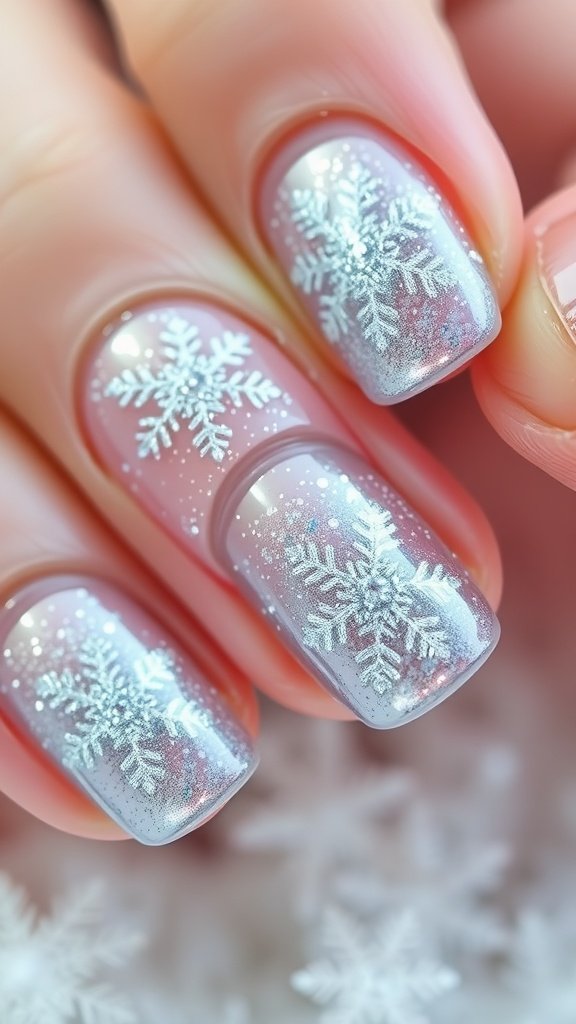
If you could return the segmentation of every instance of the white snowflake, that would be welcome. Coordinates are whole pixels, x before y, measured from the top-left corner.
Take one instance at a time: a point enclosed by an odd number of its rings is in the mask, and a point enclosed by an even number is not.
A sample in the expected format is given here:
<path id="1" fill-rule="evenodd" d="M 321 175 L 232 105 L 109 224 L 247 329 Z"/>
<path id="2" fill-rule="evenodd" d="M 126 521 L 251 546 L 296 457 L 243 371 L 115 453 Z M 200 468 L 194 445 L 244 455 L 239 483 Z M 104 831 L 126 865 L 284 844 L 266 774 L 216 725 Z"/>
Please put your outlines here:
<path id="1" fill-rule="evenodd" d="M 505 974 L 505 980 L 510 991 L 520 997 L 520 1006 L 516 1024 L 572 1024 L 576 1019 L 576 930 L 572 908 L 568 905 L 563 912 L 556 913 L 524 908 L 520 914 L 510 950 L 510 965 Z"/>
<path id="2" fill-rule="evenodd" d="M 261 761 L 267 789 L 264 797 L 251 813 L 245 809 L 234 831 L 235 845 L 253 854 L 265 852 L 279 854 L 286 864 L 289 887 L 297 916 L 304 920 L 314 919 L 337 872 L 345 866 L 363 876 L 371 853 L 380 844 L 381 826 L 405 806 L 411 794 L 412 780 L 407 771 L 371 769 L 355 753 L 353 739 L 355 733 L 353 725 L 345 729 L 338 723 L 309 720 L 301 723 L 297 735 L 284 735 L 277 727 L 267 757 L 265 741 Z"/>
<path id="3" fill-rule="evenodd" d="M 0 1017 L 3 1024 L 134 1024 L 138 1018 L 125 999 L 110 986 L 105 976 L 107 969 L 121 968 L 141 944 L 141 937 L 125 928 L 121 931 L 104 925 L 102 891 L 98 885 L 84 885 L 54 909 L 51 916 L 40 918 L 28 903 L 25 893 L 4 874 L 0 874 Z"/>
<path id="4" fill-rule="evenodd" d="M 336 881 L 334 890 L 342 903 L 365 915 L 384 914 L 410 908 L 417 918 L 422 931 L 435 948 L 451 958 L 457 956 L 459 965 L 474 963 L 481 957 L 499 955 L 506 949 L 510 934 L 500 903 L 504 873 L 511 859 L 509 850 L 501 844 L 485 842 L 475 845 L 469 844 L 464 819 L 460 830 L 451 828 L 441 801 L 424 802 L 410 800 L 379 842 L 376 855 L 366 859 L 362 871 L 352 864 Z"/>
<path id="5" fill-rule="evenodd" d="M 428 658 L 447 660 L 450 653 L 447 638 L 437 615 L 419 614 L 415 603 L 418 598 L 428 598 L 444 604 L 459 585 L 458 581 L 448 576 L 443 566 L 438 563 L 432 570 L 426 561 L 420 561 L 410 576 L 389 553 L 397 548 L 396 529 L 389 512 L 377 505 L 368 505 L 357 512 L 353 527 L 356 536 L 353 556 L 347 559 L 343 568 L 337 565 L 334 548 L 327 544 L 321 553 L 316 543 L 309 540 L 291 546 L 287 552 L 293 575 L 303 577 L 305 586 L 316 588 L 319 593 L 317 612 L 309 612 L 304 630 L 304 642 L 312 648 L 332 651 L 336 644 L 348 644 L 352 624 L 358 637 L 368 639 L 355 656 L 362 684 L 381 694 L 400 679 L 401 654 L 391 645 L 401 641 L 404 651 L 421 660 Z M 323 599 L 323 595 L 332 595 L 331 604 Z"/>
<path id="6" fill-rule="evenodd" d="M 432 195 L 415 192 L 387 198 L 382 183 L 361 163 L 355 160 L 348 175 L 340 174 L 328 193 L 321 183 L 312 189 L 293 189 L 290 199 L 293 222 L 310 245 L 309 251 L 296 255 L 291 275 L 293 282 L 307 294 L 320 293 L 320 316 L 327 338 L 336 343 L 344 336 L 357 316 L 363 328 L 364 335 L 378 351 L 384 351 L 399 334 L 400 318 L 394 303 L 394 290 L 400 286 L 411 296 L 420 291 L 432 299 L 455 283 L 453 275 L 442 256 L 421 243 L 425 233 L 430 231 L 437 216 L 437 203 Z"/>
<path id="7" fill-rule="evenodd" d="M 438 961 L 432 951 L 427 949 L 422 941 L 417 920 L 409 913 L 404 912 L 380 920 L 371 933 L 339 908 L 332 907 L 325 914 L 322 945 L 326 956 L 292 975 L 292 984 L 297 991 L 326 1008 L 319 1017 L 322 1024 L 425 1024 L 430 1019 L 425 1009 L 459 984 L 459 976 L 454 970 Z"/>
<path id="8" fill-rule="evenodd" d="M 144 416 L 139 421 L 140 429 L 136 436 L 139 457 L 161 458 L 162 450 L 172 447 L 174 435 L 185 421 L 193 437 L 193 444 L 203 456 L 207 455 L 217 462 L 221 462 L 229 446 L 232 429 L 217 419 L 226 411 L 226 403 L 239 408 L 246 402 L 258 410 L 282 394 L 281 390 L 258 371 L 229 370 L 233 367 L 241 367 L 252 353 L 249 337 L 243 333 L 224 331 L 221 336 L 210 339 L 206 353 L 196 327 L 183 318 L 174 315 L 160 333 L 163 361 L 159 368 L 154 370 L 146 363 L 124 371 L 108 383 L 105 394 L 118 399 L 122 408 L 132 404 L 138 409 L 151 402 L 156 403 L 158 414 Z"/>
<path id="9" fill-rule="evenodd" d="M 152 796 L 165 776 L 166 770 L 162 753 L 149 746 L 162 732 L 172 739 L 182 734 L 193 735 L 196 728 L 210 725 L 209 713 L 180 697 L 174 697 L 167 702 L 160 699 L 165 687 L 173 685 L 176 678 L 177 665 L 168 651 L 160 649 L 151 651 L 133 664 L 132 671 L 125 671 L 119 663 L 118 653 L 112 643 L 102 638 L 87 638 L 79 649 L 80 670 L 76 673 L 67 668 L 60 672 L 51 671 L 39 677 L 35 687 L 40 701 L 36 708 L 42 714 L 44 702 L 52 709 L 59 709 L 70 719 L 71 729 L 65 735 L 64 763 L 68 766 L 92 768 L 96 760 L 104 755 L 104 744 L 109 744 L 113 750 L 126 752 L 119 766 L 130 786 Z"/>

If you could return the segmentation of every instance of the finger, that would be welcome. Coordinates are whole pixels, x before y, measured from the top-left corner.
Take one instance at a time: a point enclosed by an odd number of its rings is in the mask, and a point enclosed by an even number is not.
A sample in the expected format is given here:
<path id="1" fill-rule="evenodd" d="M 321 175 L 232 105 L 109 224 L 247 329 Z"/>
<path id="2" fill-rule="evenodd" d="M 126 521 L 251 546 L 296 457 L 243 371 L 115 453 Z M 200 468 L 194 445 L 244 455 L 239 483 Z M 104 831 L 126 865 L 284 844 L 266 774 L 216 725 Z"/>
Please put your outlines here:
<path id="1" fill-rule="evenodd" d="M 574 402 L 575 366 L 572 306 L 576 296 L 576 195 L 573 187 L 551 198 L 527 217 L 523 272 L 513 300 L 506 313 L 502 334 L 495 346 L 475 367 L 475 387 L 483 408 L 498 432 L 522 455 L 570 487 L 576 486 L 576 458 Z M 510 153 L 528 205 L 561 181 L 567 185 L 576 179 L 570 155 L 576 133 L 576 123 L 571 99 L 576 81 L 576 67 L 573 59 L 574 5 L 568 0 L 554 0 L 549 4 L 514 2 L 506 4 L 471 4 L 456 11 L 452 22 L 474 81 L 487 110 Z"/>
<path id="2" fill-rule="evenodd" d="M 196 827 L 217 811 L 251 774 L 256 762 L 248 729 L 254 733 L 256 721 L 252 689 L 221 660 L 205 637 L 120 546 L 31 443 L 1 415 L 0 420 L 0 476 L 10 482 L 10 499 L 0 510 L 0 711 L 0 789 L 36 816 L 66 831 L 97 838 L 118 838 L 127 833 L 147 844 L 166 843 Z"/>
<path id="3" fill-rule="evenodd" d="M 576 487 L 576 406 L 574 400 L 576 385 L 576 188 L 572 186 L 535 209 L 527 219 L 524 263 L 517 290 L 507 311 L 501 337 L 474 369 L 475 389 L 484 412 L 503 438 L 526 458 L 569 487 Z"/>
<path id="4" fill-rule="evenodd" d="M 22 102 L 0 116 L 0 149 L 14 155 L 3 207 L 0 291 L 7 337 L 0 394 L 52 450 L 116 528 L 157 573 L 163 576 L 251 678 L 275 697 L 302 709 L 330 715 L 346 714 L 313 679 L 372 726 L 396 725 L 435 704 L 477 668 L 497 640 L 497 627 L 490 609 L 450 551 L 470 545 L 469 566 L 483 566 L 494 587 L 499 571 L 494 542 L 478 509 L 391 421 L 371 410 L 337 376 L 314 368 L 319 382 L 349 414 L 375 457 L 376 471 L 330 406 L 272 340 L 287 337 L 304 352 L 306 343 L 225 244 L 183 183 L 142 105 L 66 40 L 66 20 L 44 24 L 35 4 L 7 6 L 6 60 L 0 59 L 0 95 L 9 87 Z M 39 123 L 61 144 L 29 149 Z M 378 602 L 379 618 L 374 632 L 365 600 Z M 44 88 L 25 92 L 32 65 Z M 415 501 L 419 515 L 406 508 L 397 491 Z M 429 527 L 438 521 L 449 551 Z M 21 301 L 33 284 L 34 303 Z"/>
<path id="5" fill-rule="evenodd" d="M 456 52 L 431 5 L 418 2 L 325 0 L 321 2 L 248 0 L 212 4 L 123 0 L 108 0 L 133 67 L 207 199 L 260 270 L 296 313 L 299 302 L 340 368 L 346 370 L 372 400 L 386 405 L 408 397 L 453 372 L 493 339 L 500 323 L 492 287 L 478 252 L 483 253 L 502 300 L 507 298 L 516 272 L 520 241 L 520 205 L 508 164 L 467 83 Z"/>
<path id="6" fill-rule="evenodd" d="M 469 73 L 490 120 L 502 140 L 511 159 L 526 204 L 529 208 L 560 185 L 558 170 L 576 138 L 576 115 L 573 98 L 576 87 L 576 63 L 574 59 L 574 39 L 576 28 L 576 10 L 572 0 L 509 0 L 505 3 L 493 2 L 475 2 L 456 6 L 450 20 Z"/>

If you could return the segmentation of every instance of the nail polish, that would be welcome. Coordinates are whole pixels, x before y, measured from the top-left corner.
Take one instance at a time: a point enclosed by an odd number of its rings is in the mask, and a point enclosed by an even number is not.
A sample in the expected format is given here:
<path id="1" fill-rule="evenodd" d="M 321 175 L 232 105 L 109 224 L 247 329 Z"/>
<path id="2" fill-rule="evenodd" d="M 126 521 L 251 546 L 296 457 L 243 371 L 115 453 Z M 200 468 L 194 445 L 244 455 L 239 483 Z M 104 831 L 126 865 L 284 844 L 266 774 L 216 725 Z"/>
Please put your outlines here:
<path id="1" fill-rule="evenodd" d="M 393 404 L 425 389 L 456 370 L 495 338 L 501 323 L 495 294 L 482 260 L 447 199 L 442 196 L 424 168 L 395 141 L 357 121 L 335 119 L 320 127 L 308 128 L 287 143 L 272 162 L 264 179 L 260 207 L 262 228 L 272 250 L 309 315 L 367 396 L 379 404 Z"/>
<path id="2" fill-rule="evenodd" d="M 558 315 L 572 339 L 576 342 L 576 213 L 547 225 L 539 231 L 536 241 L 537 264 L 542 284 Z"/>
<path id="3" fill-rule="evenodd" d="M 84 424 L 100 458 L 152 517 L 185 548 L 222 576 L 222 568 L 213 555 L 211 540 L 212 508 L 231 477 L 259 457 L 259 451 L 304 429 L 330 433 L 341 431 L 339 421 L 314 389 L 263 332 L 223 308 L 207 301 L 182 299 L 152 303 L 125 312 L 104 331 L 81 384 Z"/>
<path id="4" fill-rule="evenodd" d="M 221 540 L 241 590 L 259 607 L 286 644 L 324 685 L 365 723 L 378 729 L 402 725 L 433 707 L 460 686 L 485 661 L 497 642 L 500 629 L 490 608 L 455 557 L 408 506 L 361 458 L 332 444 L 300 444 L 287 449 L 252 481 L 239 499 L 235 494 L 223 516 Z"/>
<path id="5" fill-rule="evenodd" d="M 84 426 L 103 465 L 178 544 L 183 552 L 228 582 L 232 579 L 302 663 L 368 725 L 383 729 L 410 720 L 438 703 L 477 669 L 496 643 L 499 628 L 493 613 L 462 567 L 395 491 L 354 452 L 355 442 L 344 425 L 312 385 L 262 332 L 224 310 L 202 301 L 180 299 L 176 304 L 156 303 L 128 311 L 103 334 L 82 380 Z"/>
<path id="6" fill-rule="evenodd" d="M 108 582 L 64 577 L 35 581 L 9 600 L 1 611 L 0 711 L 25 742 L 33 741 L 123 829 L 144 844 L 159 845 L 176 839 L 205 822 L 247 781 L 257 764 L 250 737 L 199 668 L 144 610 Z"/>

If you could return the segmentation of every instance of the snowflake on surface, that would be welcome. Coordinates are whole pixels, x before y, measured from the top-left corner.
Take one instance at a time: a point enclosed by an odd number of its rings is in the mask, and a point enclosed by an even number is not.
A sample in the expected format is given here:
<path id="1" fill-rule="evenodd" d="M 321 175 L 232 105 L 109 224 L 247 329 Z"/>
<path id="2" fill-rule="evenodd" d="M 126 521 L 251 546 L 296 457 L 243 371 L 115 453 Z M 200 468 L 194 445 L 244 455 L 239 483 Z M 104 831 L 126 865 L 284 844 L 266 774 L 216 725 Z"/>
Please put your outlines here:
<path id="1" fill-rule="evenodd" d="M 439 951 L 450 957 L 457 956 L 459 965 L 477 962 L 478 958 L 501 953 L 508 944 L 510 931 L 499 903 L 505 870 L 511 859 L 509 850 L 502 844 L 481 844 L 476 847 L 449 828 L 445 809 L 438 800 L 428 799 L 423 822 L 414 820 L 422 817 L 413 798 L 402 816 L 389 828 L 385 839 L 379 842 L 377 857 L 367 858 L 362 872 L 353 864 L 341 873 L 334 886 L 334 892 L 342 904 L 364 915 L 373 916 L 409 908 L 418 920 L 422 931 Z"/>
<path id="2" fill-rule="evenodd" d="M 368 931 L 353 918 L 334 906 L 325 913 L 322 944 L 326 955 L 292 976 L 292 985 L 298 992 L 325 1008 L 320 1017 L 321 1024 L 426 1024 L 429 1019 L 425 1009 L 459 985 L 459 976 L 454 970 L 439 962 L 422 941 L 416 919 L 406 912 L 380 920 L 372 932 Z"/>
<path id="3" fill-rule="evenodd" d="M 249 336 L 242 333 L 223 331 L 222 336 L 210 339 L 206 353 L 196 327 L 183 318 L 174 315 L 161 332 L 163 362 L 157 370 L 144 363 L 124 371 L 110 381 L 105 394 L 118 400 L 122 408 L 132 405 L 138 409 L 153 401 L 159 410 L 156 414 L 142 417 L 139 421 L 140 429 L 136 436 L 139 457 L 160 458 L 163 449 L 171 449 L 175 435 L 185 422 L 193 437 L 193 446 L 198 449 L 201 456 L 207 455 L 217 462 L 221 462 L 229 447 L 232 429 L 218 420 L 226 410 L 226 404 L 241 408 L 246 402 L 258 410 L 282 394 L 281 390 L 257 370 L 249 371 L 231 368 L 242 367 L 252 352 Z"/>
<path id="4" fill-rule="evenodd" d="M 426 561 L 420 562 L 410 576 L 389 554 L 397 548 L 396 529 L 389 512 L 376 505 L 368 505 L 357 512 L 353 527 L 356 537 L 354 541 L 355 555 L 347 560 L 343 568 L 337 565 L 334 548 L 326 544 L 322 553 L 314 541 L 305 541 L 289 548 L 287 554 L 294 575 L 303 577 L 305 586 L 318 588 L 319 594 L 333 596 L 330 604 L 322 597 L 318 600 L 317 611 L 309 613 L 303 639 L 312 648 L 332 651 L 335 644 L 347 644 L 352 623 L 359 638 L 367 638 L 367 643 L 354 655 L 360 669 L 360 681 L 380 695 L 400 679 L 401 656 L 392 645 L 400 639 L 405 652 L 421 660 L 428 658 L 448 659 L 449 655 L 448 640 L 437 615 L 419 615 L 415 606 L 416 599 L 422 596 L 444 604 L 459 585 L 458 581 L 448 576 L 443 566 L 438 564 L 432 570 Z"/>
<path id="5" fill-rule="evenodd" d="M 41 714 L 43 701 L 52 709 L 61 709 L 73 724 L 74 731 L 66 732 L 64 759 L 67 766 L 73 768 L 93 768 L 97 759 L 103 756 L 103 744 L 110 744 L 115 751 L 126 751 L 119 767 L 129 785 L 150 795 L 155 794 L 158 784 L 165 778 L 166 768 L 162 753 L 149 745 L 162 733 L 173 739 L 181 734 L 193 735 L 196 728 L 209 725 L 209 713 L 180 697 L 175 697 L 166 703 L 158 699 L 165 687 L 173 685 L 176 678 L 177 667 L 171 655 L 163 649 L 151 651 L 134 663 L 132 672 L 126 672 L 119 663 L 117 651 L 109 641 L 101 638 L 87 638 L 79 649 L 80 672 L 74 672 L 67 668 L 60 672 L 51 671 L 40 676 L 36 683 L 36 692 L 41 701 L 36 705 Z"/>
<path id="6" fill-rule="evenodd" d="M 40 919 L 28 903 L 25 893 L 5 875 L 0 874 L 0 1004 L 2 1024 L 135 1024 L 137 1018 L 126 1000 L 102 978 L 102 972 L 122 967 L 141 944 L 141 938 L 127 929 L 115 930 L 104 926 L 100 886 L 87 885 L 54 908 L 52 915 Z"/>
<path id="7" fill-rule="evenodd" d="M 433 196 L 413 192 L 387 199 L 380 181 L 361 162 L 354 162 L 347 176 L 340 174 L 329 194 L 320 184 L 313 189 L 293 189 L 290 200 L 293 222 L 310 245 L 309 250 L 296 256 L 292 270 L 292 281 L 307 294 L 320 293 L 320 316 L 326 336 L 335 344 L 343 338 L 357 316 L 365 336 L 379 352 L 383 352 L 399 334 L 400 318 L 394 303 L 394 290 L 401 286 L 409 296 L 421 292 L 433 299 L 455 283 L 454 277 L 442 257 L 421 243 L 422 236 L 432 228 L 437 215 L 437 203 Z"/>
<path id="8" fill-rule="evenodd" d="M 509 990 L 520 998 L 521 1009 L 517 1019 L 519 1024 L 572 1024 L 576 1018 L 576 929 L 572 910 L 570 905 L 559 913 L 538 911 L 530 908 L 524 908 L 519 916 L 510 951 L 510 963 L 504 978 Z"/>
<path id="9" fill-rule="evenodd" d="M 285 861 L 294 910 L 299 919 L 309 920 L 315 917 L 327 892 L 333 885 L 337 870 L 353 865 L 363 876 L 371 851 L 379 845 L 382 822 L 387 822 L 404 807 L 411 794 L 411 779 L 407 771 L 374 769 L 358 762 L 354 755 L 353 734 L 336 723 L 309 719 L 299 727 L 296 745 L 277 728 L 269 751 L 263 741 L 262 764 L 269 790 L 268 800 L 261 800 L 252 811 L 245 810 L 234 831 L 234 845 L 254 855 L 264 852 L 280 855 Z"/>

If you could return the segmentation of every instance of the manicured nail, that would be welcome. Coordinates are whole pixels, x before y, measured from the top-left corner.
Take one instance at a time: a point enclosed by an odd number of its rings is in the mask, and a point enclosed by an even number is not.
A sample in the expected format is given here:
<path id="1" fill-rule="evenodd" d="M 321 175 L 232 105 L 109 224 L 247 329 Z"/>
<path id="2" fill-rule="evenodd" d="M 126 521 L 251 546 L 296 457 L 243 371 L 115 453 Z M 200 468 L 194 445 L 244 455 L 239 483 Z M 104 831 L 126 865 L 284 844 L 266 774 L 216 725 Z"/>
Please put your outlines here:
<path id="1" fill-rule="evenodd" d="M 155 304 L 127 312 L 105 332 L 82 380 L 85 427 L 103 464 L 187 554 L 226 580 L 234 579 L 302 662 L 367 724 L 380 728 L 406 722 L 439 702 L 479 666 L 497 641 L 498 627 L 492 612 L 454 557 L 403 502 L 360 458 L 349 451 L 355 445 L 343 424 L 312 385 L 264 334 L 215 305 L 184 299 L 173 305 Z M 318 445 L 319 437 L 335 440 L 330 449 Z"/>
<path id="2" fill-rule="evenodd" d="M 214 303 L 181 299 L 173 303 L 153 303 L 126 312 L 104 332 L 80 389 L 85 425 L 100 458 L 151 515 L 187 550 L 197 555 L 216 572 L 223 573 L 212 555 L 211 533 L 214 505 L 239 463 L 252 462 L 260 448 L 302 429 L 314 429 L 329 433 L 343 432 L 338 418 L 325 406 L 316 390 L 260 331 Z"/>
<path id="3" fill-rule="evenodd" d="M 443 197 L 423 167 L 396 142 L 358 122 L 340 121 L 307 129 L 285 146 L 269 168 L 262 193 L 261 224 L 273 251 L 311 317 L 369 398 L 380 404 L 396 403 L 438 382 L 496 338 L 501 322 L 495 295 L 484 264 L 447 199 Z"/>
<path id="4" fill-rule="evenodd" d="M 573 339 L 576 340 L 576 213 L 550 224 L 540 230 L 536 240 L 536 247 L 538 267 L 542 283 L 558 315 Z"/>
<path id="5" fill-rule="evenodd" d="M 249 736 L 198 667 L 143 609 L 109 583 L 58 577 L 34 582 L 8 601 L 0 613 L 0 627 L 3 655 L 0 664 L 0 710 L 20 735 L 31 738 L 127 833 L 147 845 L 168 843 L 200 825 L 219 809 L 248 779 L 257 763 Z"/>
<path id="6" fill-rule="evenodd" d="M 482 664 L 496 644 L 500 628 L 490 608 L 455 557 L 408 506 L 361 458 L 332 445 L 298 446 L 254 479 L 239 501 L 221 538 L 240 585 L 278 630 L 284 641 L 321 681 L 366 724 L 381 729 L 403 724 L 431 709 L 461 685 Z"/>

